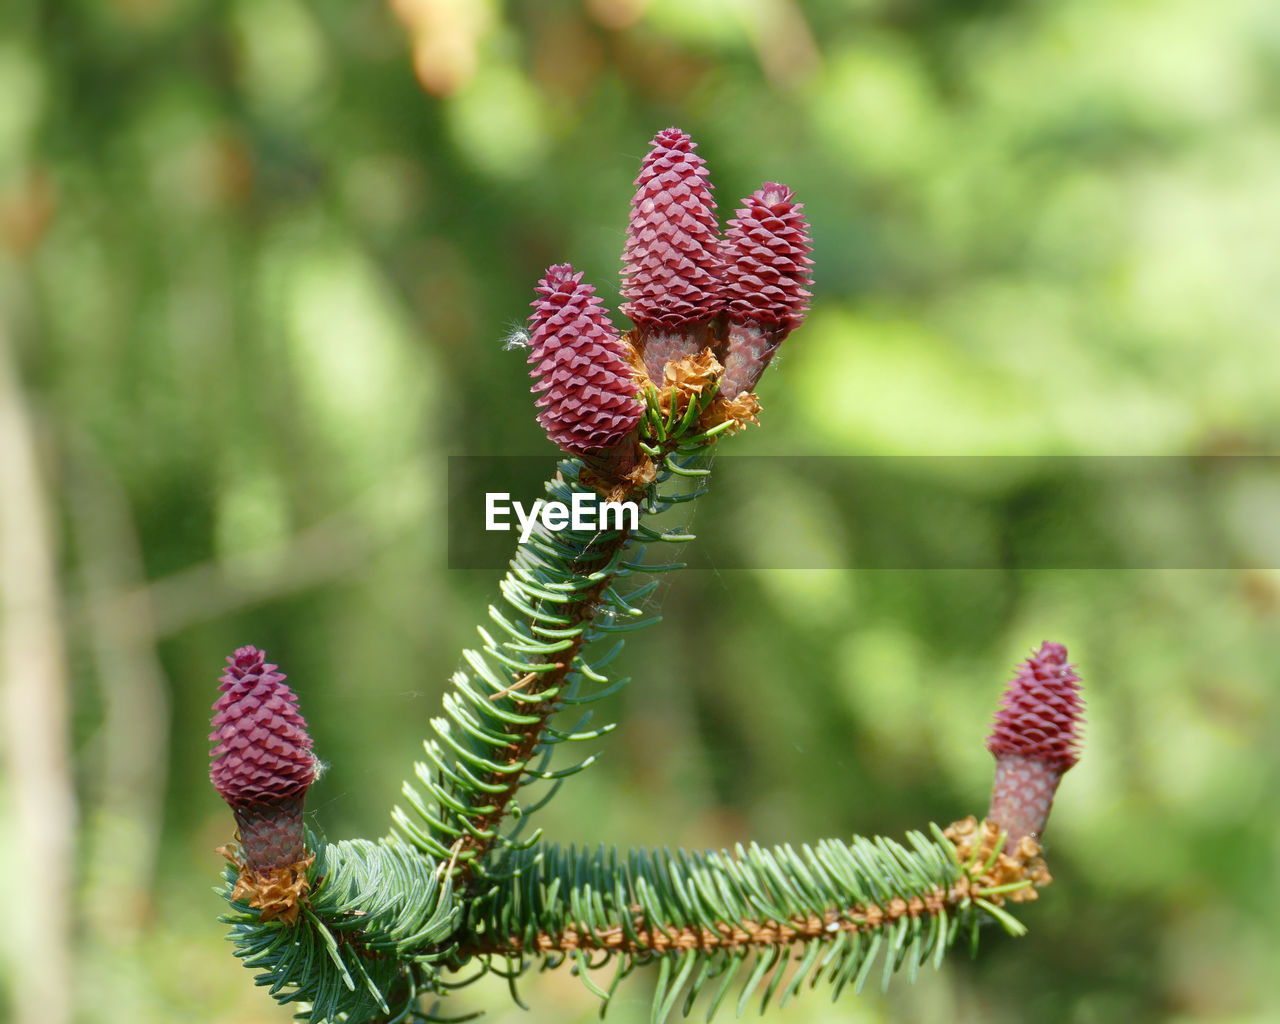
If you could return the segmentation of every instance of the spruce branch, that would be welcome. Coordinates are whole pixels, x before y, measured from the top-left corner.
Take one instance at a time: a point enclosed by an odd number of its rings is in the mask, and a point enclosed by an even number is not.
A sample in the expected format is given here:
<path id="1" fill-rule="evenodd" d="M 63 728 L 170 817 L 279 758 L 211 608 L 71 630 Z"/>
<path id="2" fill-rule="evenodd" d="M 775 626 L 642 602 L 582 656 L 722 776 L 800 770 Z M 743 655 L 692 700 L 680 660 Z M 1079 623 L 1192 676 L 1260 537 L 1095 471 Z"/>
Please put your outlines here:
<path id="1" fill-rule="evenodd" d="M 481 628 L 482 648 L 463 652 L 467 668 L 456 673 L 444 701 L 445 716 L 433 719 L 423 761 L 403 791 L 409 805 L 392 811 L 397 833 L 429 855 L 455 864 L 458 885 L 488 874 L 486 859 L 493 850 L 520 844 L 519 834 L 542 801 L 520 806 L 521 791 L 537 783 L 557 784 L 594 761 L 594 755 L 566 768 L 550 770 L 550 760 L 559 745 L 593 738 L 612 730 L 611 724 L 590 731 L 591 703 L 615 691 L 627 680 L 611 681 L 606 673 L 627 633 L 659 621 L 645 613 L 642 604 L 658 583 L 654 579 L 628 589 L 645 571 L 678 569 L 679 563 L 645 564 L 645 547 L 655 543 L 685 543 L 694 536 L 682 529 L 653 530 L 645 520 L 678 506 L 690 496 L 677 490 L 682 478 L 704 483 L 707 471 L 694 465 L 708 441 L 696 422 L 716 393 L 712 387 L 688 405 L 680 422 L 653 444 L 641 440 L 655 477 L 646 484 L 608 482 L 612 493 L 638 498 L 641 512 L 636 529 L 552 532 L 539 523 L 515 555 L 499 588 L 507 608 L 488 609 L 495 632 Z M 583 457 L 565 460 L 544 490 L 549 498 L 571 506 L 575 495 L 597 497 L 596 482 Z M 557 713 L 571 707 L 584 709 L 582 721 L 566 731 L 550 726 Z M 643 439 L 661 416 L 655 391 L 646 393 Z"/>
<path id="2" fill-rule="evenodd" d="M 403 790 L 415 817 L 399 806 L 392 815 L 398 832 L 429 855 L 454 863 L 459 885 L 484 876 L 490 851 L 515 844 L 532 808 L 521 808 L 516 797 L 530 783 L 559 781 L 589 764 L 592 758 L 554 772 L 547 769 L 555 746 L 610 731 L 552 730 L 551 718 L 567 705 L 589 703 L 612 691 L 602 667 L 616 655 L 620 640 L 605 655 L 595 655 L 593 643 L 648 624 L 638 604 L 656 583 L 623 595 L 616 587 L 643 569 L 643 545 L 657 541 L 687 542 L 693 535 L 681 530 L 655 531 L 637 522 L 634 528 L 556 533 L 539 523 L 532 537 L 518 548 L 500 588 L 507 609 L 489 608 L 498 637 L 481 628 L 482 649 L 463 652 L 469 669 L 455 674 L 443 717 L 431 722 L 435 735 L 424 745 L 428 760 L 415 766 L 416 779 Z M 641 501 L 646 517 L 665 511 L 692 496 L 659 490 L 673 478 L 705 478 L 707 470 L 694 465 L 700 453 L 733 423 L 701 423 L 716 395 L 719 364 L 709 355 L 702 375 L 679 374 L 659 389 L 650 381 L 631 342 L 614 331 L 591 287 L 567 263 L 550 267 L 535 290 L 529 357 L 540 421 L 550 438 L 572 456 L 546 486 L 547 496 L 574 508 L 578 498 Z M 515 827 L 504 831 L 506 819 L 519 816 Z"/>
<path id="3" fill-rule="evenodd" d="M 491 695 L 489 700 L 508 700 L 514 705 L 520 705 L 521 715 L 503 719 L 501 740 L 492 747 L 495 762 L 501 765 L 482 776 L 483 785 L 496 788 L 486 808 L 478 812 L 450 852 L 463 864 L 459 879 L 465 881 L 499 836 L 496 830 L 506 816 L 518 792 L 527 781 L 524 774 L 544 743 L 545 732 L 553 715 L 564 706 L 555 699 L 562 691 L 585 647 L 588 624 L 596 612 L 602 592 L 617 578 L 601 572 L 598 580 L 577 594 L 574 601 L 547 601 L 541 607 L 565 621 L 563 631 L 570 643 L 562 650 L 540 656 L 551 660 L 528 665 L 528 671 L 510 686 Z M 589 561 L 607 563 L 627 545 L 629 532 L 620 530 L 600 544 Z M 542 663 L 550 666 L 550 671 L 537 672 Z"/>
<path id="4" fill-rule="evenodd" d="M 933 825 L 931 838 L 910 832 L 904 845 L 884 838 L 822 841 L 814 846 L 762 848 L 756 844 L 718 852 L 584 850 L 543 845 L 513 854 L 506 860 L 507 878 L 473 905 L 456 957 L 503 961 L 505 973 L 520 973 L 531 955 L 550 966 L 575 961 L 586 985 L 608 1002 L 620 982 L 644 963 L 677 959 L 679 964 L 663 971 L 654 1000 L 655 1020 L 666 1018 L 683 990 L 685 1015 L 710 981 L 709 1020 L 737 979 L 739 1012 L 763 984 L 762 1010 L 789 977 L 781 1002 L 825 980 L 836 999 L 850 981 L 860 991 L 882 951 L 881 986 L 902 968 L 913 978 L 922 963 L 939 965 L 958 935 L 975 940 L 980 921 L 994 917 L 1013 935 L 1023 928 L 999 907 L 1033 882 L 1028 876 L 1012 880 L 992 872 L 984 849 L 963 860 L 949 836 Z M 602 990 L 587 975 L 617 960 L 611 986 Z"/>
<path id="5" fill-rule="evenodd" d="M 581 498 L 636 502 L 636 523 L 556 531 L 540 520 L 516 549 L 475 648 L 453 676 L 386 838 L 329 843 L 302 828 L 303 800 L 319 769 L 295 696 L 256 647 L 233 653 L 215 709 L 211 778 L 234 811 L 240 831 L 220 888 L 237 953 L 275 997 L 311 1024 L 379 1024 L 442 1019 L 420 1005 L 493 971 L 514 982 L 529 966 L 574 963 L 584 984 L 607 1004 L 621 982 L 643 964 L 656 963 L 655 1023 L 706 995 L 709 1020 L 739 980 L 738 1013 L 759 992 L 761 1008 L 819 984 L 861 990 L 878 963 L 882 986 L 898 971 L 939 964 L 961 934 L 976 946 L 980 924 L 993 921 L 1015 936 L 1025 930 L 1004 904 L 1025 902 L 1050 880 L 1038 842 L 1058 781 L 1078 756 L 1079 681 L 1062 645 L 1045 643 L 1011 682 L 988 745 L 998 760 L 989 818 L 907 834 L 905 844 L 882 838 L 709 852 L 565 849 L 524 832 L 534 813 L 596 754 L 553 770 L 551 760 L 563 744 L 597 740 L 614 726 L 590 727 L 592 704 L 627 684 L 607 674 L 628 633 L 659 621 L 644 608 L 662 573 L 682 566 L 648 558 L 649 546 L 691 541 L 684 528 L 656 529 L 651 519 L 705 493 L 711 473 L 706 454 L 719 440 L 759 420 L 760 402 L 750 389 L 808 308 L 811 248 L 800 205 L 786 186 L 769 182 L 747 199 L 721 239 L 705 167 L 687 134 L 672 128 L 658 134 L 638 179 L 624 259 L 624 309 L 636 326 L 620 335 L 591 288 L 567 263 L 550 267 L 535 290 L 528 359 L 540 425 L 567 456 L 544 487 L 545 498 L 576 508 Z M 607 989 L 595 984 L 593 972 L 611 962 L 617 967 Z M 566 729 L 556 717 L 567 710 L 582 716 Z M 476 965 L 481 970 L 460 981 L 450 975 Z"/>

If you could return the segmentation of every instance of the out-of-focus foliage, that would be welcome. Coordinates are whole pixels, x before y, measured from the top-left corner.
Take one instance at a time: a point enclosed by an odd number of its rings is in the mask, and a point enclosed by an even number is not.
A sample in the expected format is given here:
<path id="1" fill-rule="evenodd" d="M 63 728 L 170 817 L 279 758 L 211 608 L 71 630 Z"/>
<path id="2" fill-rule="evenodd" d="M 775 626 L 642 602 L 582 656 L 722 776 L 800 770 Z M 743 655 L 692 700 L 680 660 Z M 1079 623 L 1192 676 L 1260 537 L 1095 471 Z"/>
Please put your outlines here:
<path id="1" fill-rule="evenodd" d="M 205 780 L 208 711 L 224 652 L 253 642 L 286 667 L 330 770 L 311 793 L 315 821 L 333 838 L 380 834 L 446 678 L 496 587 L 496 575 L 446 568 L 446 454 L 550 451 L 535 425 L 521 353 L 503 350 L 547 264 L 568 259 L 613 296 L 630 182 L 652 133 L 675 123 L 700 140 L 725 214 L 763 179 L 787 181 L 807 204 L 817 258 L 814 310 L 761 385 L 765 427 L 735 441 L 738 454 L 1161 454 L 1274 452 L 1280 432 L 1280 174 L 1280 9 L 1270 0 L 1061 0 L 1057 3 L 801 0 L 393 0 L 390 6 L 322 0 L 7 0 L 0 22 L 0 340 L 16 366 L 49 493 L 66 648 L 77 814 L 73 997 L 86 1024 L 286 1020 L 228 953 L 211 888 L 232 821 Z M 665 623 L 630 646 L 619 730 L 600 765 L 567 786 L 543 822 L 557 841 L 705 845 L 900 831 L 984 808 L 991 767 L 980 741 L 1005 675 L 1034 642 L 1065 641 L 1083 675 L 1090 723 L 1082 763 L 1065 781 L 1048 832 L 1056 883 L 1024 917 L 1032 933 L 882 997 L 797 1000 L 775 1020 L 1273 1021 L 1280 1011 L 1272 954 L 1280 926 L 1276 571 L 1222 571 L 701 571 L 658 593 Z M 706 498 L 693 524 L 741 547 L 800 542 L 848 563 L 829 495 L 776 459 L 766 507 Z M 532 981 L 530 1020 L 588 1019 L 595 1001 L 564 971 Z M 10 931 L 0 999 L 27 983 L 30 950 Z M 1276 496 L 1261 484 L 1222 497 L 1244 521 Z M 939 521 L 938 532 L 986 544 L 995 520 Z M 512 1004 L 498 983 L 467 994 L 503 1020 Z M 616 1021 L 643 1020 L 649 1003 L 641 991 L 611 1007 Z M 0 776 L 0 834 L 7 837 L 18 779 Z"/>

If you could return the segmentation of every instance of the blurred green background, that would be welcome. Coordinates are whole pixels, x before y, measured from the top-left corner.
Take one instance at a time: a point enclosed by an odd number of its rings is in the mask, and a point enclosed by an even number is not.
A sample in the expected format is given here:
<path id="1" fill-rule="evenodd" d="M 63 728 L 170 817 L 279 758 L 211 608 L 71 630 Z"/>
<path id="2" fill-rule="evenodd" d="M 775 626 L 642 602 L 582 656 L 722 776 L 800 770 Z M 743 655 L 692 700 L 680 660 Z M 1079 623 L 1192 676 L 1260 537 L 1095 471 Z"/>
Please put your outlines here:
<path id="1" fill-rule="evenodd" d="M 287 1021 L 230 954 L 212 887 L 233 822 L 206 781 L 208 716 L 224 654 L 257 643 L 289 673 L 329 769 L 309 804 L 329 837 L 381 834 L 446 679 L 496 590 L 496 573 L 448 570 L 444 548 L 446 455 L 553 452 L 535 425 L 521 353 L 502 349 L 546 264 L 571 259 L 611 303 L 634 173 L 654 131 L 675 123 L 700 141 L 725 215 L 764 179 L 787 181 L 807 204 L 817 257 L 814 311 L 761 384 L 765 427 L 732 440 L 733 454 L 1171 455 L 1275 452 L 1280 434 L 1280 11 L 1272 0 L 981 0 L 587 0 L 580 2 L 261 0 L 5 0 L 0 32 L 0 870 L 7 881 L 0 1018 L 22 1024 Z M 610 707 L 623 723 L 602 760 L 543 813 L 548 835 L 565 841 L 713 846 L 910 829 L 984 810 L 992 764 L 981 744 L 1002 683 L 1033 644 L 1050 637 L 1069 644 L 1090 702 L 1085 757 L 1064 783 L 1048 835 L 1056 884 L 1022 914 L 1032 930 L 880 995 L 806 995 L 771 1018 L 792 1021 L 1268 1021 L 1280 1019 L 1274 952 L 1280 927 L 1278 572 L 1224 567 L 1221 571 L 687 571 L 654 599 L 667 621 L 629 645 L 625 664 L 637 681 Z M 775 458 L 757 494 L 704 498 L 692 525 L 740 546 L 841 543 L 826 496 Z M 598 1004 L 566 970 L 528 978 L 525 1014 L 496 979 L 460 993 L 450 1010 L 488 1007 L 491 1022 L 589 1020 Z M 1222 495 L 1224 523 L 1253 523 L 1277 489 L 1260 478 Z M 622 1024 L 648 1019 L 647 985 L 632 981 L 609 1013 Z M 940 536 L 989 538 L 994 517 L 937 521 Z M 1277 564 L 1277 552 L 1243 528 L 1241 564 Z"/>

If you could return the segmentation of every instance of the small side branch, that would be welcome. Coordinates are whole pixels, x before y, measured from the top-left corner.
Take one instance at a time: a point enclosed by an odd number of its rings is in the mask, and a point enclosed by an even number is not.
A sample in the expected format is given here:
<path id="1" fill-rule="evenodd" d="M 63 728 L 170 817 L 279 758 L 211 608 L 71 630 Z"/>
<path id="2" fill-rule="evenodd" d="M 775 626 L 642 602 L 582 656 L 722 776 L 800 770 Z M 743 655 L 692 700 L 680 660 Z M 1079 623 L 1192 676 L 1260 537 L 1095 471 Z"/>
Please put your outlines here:
<path id="1" fill-rule="evenodd" d="M 557 699 L 535 700 L 539 694 L 560 692 L 585 642 L 585 633 L 579 632 L 568 649 L 557 654 L 554 669 L 544 673 L 527 673 L 507 688 L 490 696 L 495 700 L 520 691 L 523 700 L 532 702 L 523 708 L 525 714 L 537 717 L 533 724 L 504 725 L 505 734 L 510 737 L 509 745 L 494 749 L 495 759 L 505 766 L 526 766 L 536 754 L 549 721 L 559 707 Z M 454 852 L 459 864 L 455 881 L 460 887 L 471 881 L 476 866 L 490 850 L 496 837 L 496 828 L 500 825 L 523 782 L 520 772 L 501 773 L 492 772 L 484 780 L 489 784 L 501 784 L 505 787 L 491 798 L 489 810 L 473 818 L 470 830 L 459 839 Z M 552 603 L 552 608 L 567 617 L 573 630 L 588 622 L 602 593 L 614 580 L 607 575 L 585 592 L 576 595 L 572 603 Z M 592 554 L 592 563 L 605 564 L 629 542 L 630 533 L 620 530 Z"/>
<path id="2" fill-rule="evenodd" d="M 1004 836 L 975 825 L 967 835 L 981 835 L 982 842 L 963 845 L 935 826 L 930 837 L 914 831 L 901 843 L 882 837 L 823 841 L 813 846 L 737 847 L 728 852 L 566 850 L 551 844 L 507 854 L 497 866 L 505 875 L 473 905 L 449 962 L 456 968 L 471 960 L 517 974 L 533 956 L 549 968 L 572 961 L 585 986 L 608 1001 L 620 981 L 642 964 L 660 962 L 654 1020 L 665 1020 L 683 993 L 685 1012 L 704 989 L 710 991 L 711 1014 L 737 979 L 742 979 L 738 1012 L 759 988 L 764 1006 L 778 992 L 782 1001 L 825 978 L 837 994 L 846 984 L 860 990 L 878 961 L 882 985 L 899 969 L 913 976 L 923 963 L 939 965 L 960 934 L 977 940 L 979 922 L 992 919 L 1014 935 L 1024 927 L 1001 906 L 1033 885 L 1032 864 L 999 852 Z M 614 959 L 618 963 L 606 992 L 588 975 Z"/>
<path id="3" fill-rule="evenodd" d="M 531 943 L 514 934 L 460 947 L 459 956 L 539 954 L 585 950 L 638 954 L 651 953 L 662 954 L 695 950 L 713 951 L 768 947 L 786 947 L 813 940 L 834 940 L 841 932 L 865 933 L 891 926 L 904 918 L 916 919 L 946 910 L 955 912 L 972 900 L 972 884 L 968 876 L 948 889 L 935 889 L 922 896 L 889 900 L 885 906 L 855 904 L 844 908 L 827 910 L 823 915 L 794 916 L 787 922 L 747 920 L 717 923 L 715 929 L 670 923 L 656 927 L 648 922 L 641 907 L 634 905 L 629 929 L 619 925 L 588 929 L 569 926 L 556 933 L 539 932 Z"/>

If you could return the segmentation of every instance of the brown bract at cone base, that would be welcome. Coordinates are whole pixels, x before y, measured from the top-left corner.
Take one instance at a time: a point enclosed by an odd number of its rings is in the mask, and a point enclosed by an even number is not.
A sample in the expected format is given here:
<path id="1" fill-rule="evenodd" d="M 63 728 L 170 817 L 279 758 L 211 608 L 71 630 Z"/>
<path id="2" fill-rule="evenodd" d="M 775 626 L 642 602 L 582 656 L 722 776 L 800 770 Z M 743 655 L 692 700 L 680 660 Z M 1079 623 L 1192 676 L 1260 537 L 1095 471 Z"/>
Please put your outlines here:
<path id="1" fill-rule="evenodd" d="M 638 447 L 638 434 L 634 431 L 614 448 L 598 454 L 588 453 L 580 456 L 583 465 L 578 475 L 578 482 L 595 490 L 606 502 L 621 502 L 641 493 L 657 478 L 657 468 L 652 459 Z"/>
<path id="2" fill-rule="evenodd" d="M 664 417 L 683 415 L 691 404 L 718 381 L 722 371 L 722 366 L 709 347 L 697 353 L 669 361 L 665 364 L 662 379 L 654 383 L 658 386 L 659 408 Z"/>
<path id="3" fill-rule="evenodd" d="M 255 871 L 244 863 L 238 846 L 227 845 L 217 848 L 216 852 L 223 856 L 240 871 L 230 899 L 237 901 L 247 900 L 249 907 L 260 910 L 261 921 L 279 920 L 287 924 L 295 924 L 310 888 L 307 872 L 314 861 L 314 854 L 310 854 L 292 864 Z"/>
<path id="4" fill-rule="evenodd" d="M 648 377 L 659 385 L 664 380 L 666 365 L 696 355 L 706 348 L 722 348 L 721 329 L 722 321 L 718 319 L 694 324 L 678 330 L 661 330 L 656 332 L 643 328 L 636 328 L 632 333 Z"/>
<path id="5" fill-rule="evenodd" d="M 972 875 L 974 885 L 981 889 L 996 888 L 1027 883 L 1009 891 L 992 893 L 984 897 L 999 906 L 1006 900 L 1015 903 L 1035 901 L 1038 897 L 1037 888 L 1053 882 L 1036 840 L 1029 836 L 1022 836 L 1011 849 L 1003 849 L 997 854 L 1003 830 L 995 822 L 988 820 L 979 823 L 973 815 L 949 825 L 943 832 L 956 847 L 958 858 L 962 864 L 974 863 L 979 873 Z"/>
<path id="6" fill-rule="evenodd" d="M 700 397 L 713 385 L 723 386 L 724 368 L 709 347 L 699 353 L 666 363 L 664 370 L 663 385 L 659 392 L 659 408 L 664 416 L 669 416 L 674 407 L 677 416 L 683 415 L 691 402 Z M 729 399 L 723 392 L 718 393 L 700 416 L 699 428 L 705 432 L 727 421 L 733 424 L 724 433 L 733 434 L 753 423 L 758 425 L 761 406 L 755 393 L 744 391 Z"/>
<path id="7" fill-rule="evenodd" d="M 759 414 L 762 408 L 759 398 L 753 391 L 740 392 L 735 398 L 727 398 L 723 395 L 717 395 L 700 419 L 700 426 L 705 432 L 729 421 L 732 425 L 725 430 L 725 434 L 731 435 L 745 429 L 749 424 L 759 425 Z"/>

